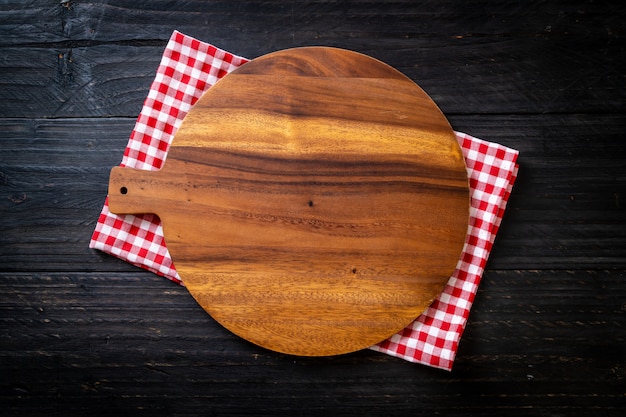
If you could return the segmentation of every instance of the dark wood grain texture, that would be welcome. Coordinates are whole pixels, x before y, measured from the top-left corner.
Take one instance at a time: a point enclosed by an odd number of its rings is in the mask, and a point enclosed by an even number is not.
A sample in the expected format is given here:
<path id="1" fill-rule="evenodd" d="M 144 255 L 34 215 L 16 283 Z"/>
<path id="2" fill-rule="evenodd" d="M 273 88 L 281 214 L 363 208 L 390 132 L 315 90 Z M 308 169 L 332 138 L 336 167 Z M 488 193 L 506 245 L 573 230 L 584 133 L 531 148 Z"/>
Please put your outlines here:
<path id="1" fill-rule="evenodd" d="M 624 6 L 623 1 L 427 2 L 141 1 L 73 2 L 68 8 L 55 1 L 13 1 L 0 3 L 0 323 L 0 405 L 4 416 L 71 415 L 270 415 L 621 416 L 626 405 L 626 202 L 626 152 Z M 86 247 L 107 191 L 109 168 L 118 164 L 170 33 L 174 28 L 249 58 L 289 47 L 319 45 L 342 47 L 371 55 L 402 71 L 433 97 L 455 129 L 520 150 L 520 172 L 451 373 L 434 370 L 366 350 L 330 358 L 296 358 L 264 350 L 231 335 L 207 316 L 182 287 Z"/>
<path id="2" fill-rule="evenodd" d="M 125 273 L 3 274 L 1 307 L 3 332 L 3 412 L 8 415 L 97 414 L 124 413 L 170 415 L 194 415 L 207 408 L 216 415 L 318 415 L 329 412 L 338 415 L 366 414 L 379 416 L 437 412 L 446 415 L 487 415 L 486 411 L 516 416 L 529 415 L 562 415 L 620 415 L 624 400 L 623 311 L 626 294 L 623 284 L 625 272 L 582 270 L 546 270 L 538 271 L 487 271 L 452 374 L 414 365 L 367 350 L 329 358 L 298 358 L 266 351 L 233 336 L 215 322 L 207 321 L 205 312 L 189 297 L 187 290 L 148 273 Z"/>
<path id="3" fill-rule="evenodd" d="M 234 53 L 250 58 L 296 46 L 335 46 L 355 50 L 382 60 L 417 81 L 435 100 L 445 113 L 484 113 L 603 112 L 624 111 L 623 86 L 623 16 L 625 6 L 616 2 L 533 2 L 515 4 L 484 1 L 462 3 L 450 1 L 424 5 L 419 2 L 351 2 L 339 5 L 334 2 L 276 2 L 186 1 L 152 5 L 131 1 L 75 3 L 71 10 L 43 1 L 24 2 L 13 0 L 3 7 L 5 17 L 0 26 L 6 34 L 0 48 L 0 77 L 4 80 L 0 94 L 0 114 L 21 117 L 127 116 L 138 113 L 167 39 L 174 29 L 214 43 Z"/>

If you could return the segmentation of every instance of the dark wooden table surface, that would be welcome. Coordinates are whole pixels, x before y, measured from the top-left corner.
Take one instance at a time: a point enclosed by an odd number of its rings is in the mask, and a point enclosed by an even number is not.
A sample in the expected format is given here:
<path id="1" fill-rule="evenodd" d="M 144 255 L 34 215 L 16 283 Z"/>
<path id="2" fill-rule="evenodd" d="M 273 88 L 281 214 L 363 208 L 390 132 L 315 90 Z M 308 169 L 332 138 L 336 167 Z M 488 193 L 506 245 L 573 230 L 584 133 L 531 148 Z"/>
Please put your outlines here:
<path id="1" fill-rule="evenodd" d="M 446 415 L 623 416 L 626 405 L 626 37 L 626 3 L 619 1 L 349 1 L 128 1 L 1 0 L 0 4 L 0 412 L 1 416 L 190 415 Z M 436 370 L 367 350 L 339 357 L 303 358 L 268 352 L 235 337 L 211 320 L 182 287 L 87 247 L 106 193 L 109 169 L 118 163 L 172 30 L 176 29 L 249 58 L 285 48 L 308 45 L 337 46 L 369 54 L 399 69 L 422 86 L 441 107 L 455 129 L 520 150 L 520 174 L 479 291 L 452 372 Z"/>

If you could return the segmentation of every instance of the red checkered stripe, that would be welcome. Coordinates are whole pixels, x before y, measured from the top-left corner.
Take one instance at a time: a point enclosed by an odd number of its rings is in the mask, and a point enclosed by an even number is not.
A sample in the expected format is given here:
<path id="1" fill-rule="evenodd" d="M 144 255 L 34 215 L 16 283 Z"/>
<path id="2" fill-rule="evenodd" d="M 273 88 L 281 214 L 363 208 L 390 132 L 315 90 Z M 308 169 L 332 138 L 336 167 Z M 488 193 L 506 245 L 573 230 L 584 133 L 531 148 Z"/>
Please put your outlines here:
<path id="1" fill-rule="evenodd" d="M 448 370 L 452 368 L 460 339 L 464 330 L 475 295 L 507 203 L 517 172 L 517 151 L 494 143 L 487 142 L 459 132 L 455 132 L 467 165 L 471 197 L 470 215 L 467 238 L 462 253 L 455 270 L 443 291 L 420 317 L 402 331 L 372 348 L 378 351 L 402 358 L 406 360 Z"/>
<path id="2" fill-rule="evenodd" d="M 371 349 L 412 361 L 450 370 L 485 265 L 498 228 L 517 172 L 516 151 L 457 132 L 456 136 L 463 151 L 468 169 L 472 199 L 467 240 L 456 270 L 442 293 L 426 311 L 407 328 Z M 151 170 L 161 169 L 173 136 L 191 107 L 215 82 L 247 60 L 175 31 L 165 50 L 155 78 L 131 136 L 122 161 L 122 166 Z M 103 251 L 182 284 L 165 245 L 162 228 L 158 217 L 152 215 L 132 216 L 119 216 L 111 214 L 106 201 L 89 246 Z"/>
<path id="3" fill-rule="evenodd" d="M 193 105 L 203 94 L 222 77 L 248 60 L 235 55 L 175 31 L 167 44 L 155 77 L 129 140 L 122 159 L 121 166 L 147 170 L 156 170 L 161 168 L 166 158 L 169 146 L 182 121 Z M 114 255 L 131 263 L 182 284 L 165 244 L 162 227 L 159 218 L 153 215 L 115 215 L 109 212 L 107 199 L 100 215 L 89 247 Z"/>

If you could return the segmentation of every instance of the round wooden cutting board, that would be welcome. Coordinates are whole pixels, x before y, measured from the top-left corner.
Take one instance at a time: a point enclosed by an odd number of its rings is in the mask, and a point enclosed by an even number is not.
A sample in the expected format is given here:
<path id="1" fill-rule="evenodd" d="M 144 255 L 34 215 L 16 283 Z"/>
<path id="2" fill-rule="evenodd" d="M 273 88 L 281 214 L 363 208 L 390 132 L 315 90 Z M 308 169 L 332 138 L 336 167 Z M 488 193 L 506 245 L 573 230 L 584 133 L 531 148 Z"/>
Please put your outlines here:
<path id="1" fill-rule="evenodd" d="M 415 83 L 391 67 L 365 55 L 335 48 L 313 47 L 279 51 L 251 61 L 220 80 L 192 108 L 176 134 L 162 171 L 143 171 L 117 167 L 111 171 L 108 203 L 112 213 L 156 213 L 162 221 L 166 242 L 176 268 L 188 290 L 210 315 L 237 335 L 266 348 L 285 353 L 311 356 L 340 354 L 366 348 L 398 332 L 418 317 L 440 292 L 456 266 L 466 235 L 469 211 L 469 189 L 464 159 L 451 127 L 436 105 Z"/>

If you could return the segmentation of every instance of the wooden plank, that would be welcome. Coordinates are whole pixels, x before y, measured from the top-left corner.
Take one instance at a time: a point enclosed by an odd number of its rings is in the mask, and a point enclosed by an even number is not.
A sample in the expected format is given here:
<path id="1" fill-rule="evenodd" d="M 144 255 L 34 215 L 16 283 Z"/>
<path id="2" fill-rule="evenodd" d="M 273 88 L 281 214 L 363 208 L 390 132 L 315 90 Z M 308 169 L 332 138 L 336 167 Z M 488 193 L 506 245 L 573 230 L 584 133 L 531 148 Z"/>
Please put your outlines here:
<path id="1" fill-rule="evenodd" d="M 164 47 L 141 47 L 106 45 L 88 48 L 0 48 L 0 77 L 7 82 L 0 90 L 0 114 L 4 117 L 109 117 L 116 116 L 137 117 L 154 76 Z"/>
<path id="2" fill-rule="evenodd" d="M 115 4 L 75 2 L 69 11 L 62 6 L 32 2 L 25 7 L 5 6 L 1 28 L 6 35 L 0 43 L 0 78 L 7 80 L 0 90 L 0 115 L 7 117 L 64 117 L 135 116 L 139 111 L 167 40 L 174 28 L 249 58 L 293 46 L 326 45 L 351 49 L 371 55 L 400 70 L 423 87 L 447 114 L 579 112 L 624 111 L 622 68 L 625 64 L 619 28 L 623 26 L 620 16 L 624 6 L 581 4 L 553 5 L 538 1 L 516 6 L 474 2 L 470 5 L 433 2 L 426 4 L 361 2 L 342 8 L 323 2 L 313 2 L 292 7 L 281 1 L 242 6 L 228 2 L 178 2 L 165 13 L 149 2 L 122 1 Z M 255 18 L 242 19 L 239 12 Z M 377 28 L 368 31 L 367 21 Z M 582 60 L 580 50 L 586 50 Z"/>
<path id="3" fill-rule="evenodd" d="M 622 86 L 619 56 L 613 49 L 598 48 L 589 58 L 590 64 L 574 68 L 568 58 L 580 47 L 574 44 L 542 43 L 535 39 L 479 39 L 468 40 L 477 44 L 433 45 L 426 41 L 420 41 L 395 52 L 376 53 L 365 45 L 338 45 L 342 47 L 371 54 L 400 70 L 424 88 L 446 114 L 584 112 L 624 112 L 624 102 L 618 93 Z M 137 116 L 157 68 L 165 43 L 162 47 L 107 45 L 72 48 L 0 48 L 0 77 L 12 81 L 0 90 L 0 114 L 6 117 L 58 117 Z M 483 61 L 488 59 L 490 70 L 485 74 Z M 229 51 L 246 56 L 235 47 Z M 555 61 L 545 66 L 546 56 Z M 219 41 L 203 37 L 221 46 Z"/>
<path id="4" fill-rule="evenodd" d="M 273 45 L 283 43 L 293 44 L 304 38 L 324 43 L 330 40 L 369 38 L 400 44 L 406 40 L 421 36 L 438 37 L 446 42 L 456 38 L 481 37 L 486 35 L 538 37 L 548 38 L 563 35 L 574 37 L 602 37 L 616 39 L 623 24 L 624 5 L 616 2 L 601 3 L 580 1 L 549 3 L 537 0 L 520 3 L 502 3 L 480 0 L 469 3 L 450 0 L 418 4 L 410 0 L 352 2 L 340 5 L 327 1 L 312 1 L 289 4 L 279 0 L 258 2 L 246 2 L 190 0 L 163 5 L 164 2 L 119 0 L 115 2 L 72 2 L 71 6 L 39 0 L 8 0 L 0 8 L 4 18 L 0 24 L 0 30 L 5 34 L 2 43 L 15 45 L 72 41 L 110 42 L 128 41 L 130 32 L 134 34 L 132 39 L 142 41 L 167 38 L 174 28 L 199 36 L 205 33 L 211 37 L 236 39 L 238 43 L 251 43 L 248 50 L 253 51 L 261 46 L 268 48 L 264 53 L 274 50 Z"/>
<path id="5" fill-rule="evenodd" d="M 6 415 L 79 414 L 83 412 L 149 412 L 153 415 L 190 415 L 199 412 L 222 414 L 291 415 L 297 410 L 308 416 L 325 412 L 334 415 L 352 415 L 355 411 L 373 415 L 406 415 L 417 412 L 438 412 L 448 415 L 492 415 L 504 411 L 509 415 L 523 415 L 531 406 L 537 414 L 561 413 L 570 415 L 602 407 L 604 415 L 617 416 L 623 403 L 624 300 L 626 296 L 626 271 L 543 271 L 489 271 L 482 281 L 453 373 L 437 371 L 367 350 L 330 358 L 297 358 L 260 349 L 224 331 L 197 306 L 185 289 L 148 273 L 48 274 L 0 274 L 0 320 L 2 331 L 0 335 L 0 402 Z"/>
<path id="6" fill-rule="evenodd" d="M 79 119 L 53 120 L 3 119 L 0 160 L 0 250 L 3 268 L 27 270 L 31 268 L 49 269 L 61 271 L 73 263 L 89 270 L 105 261 L 106 269 L 133 271 L 133 267 L 88 249 L 88 244 L 107 192 L 108 171 L 111 167 L 120 163 L 124 148 L 134 124 L 133 119 Z"/>
<path id="7" fill-rule="evenodd" d="M 456 116 L 450 119 L 454 128 L 519 149 L 521 169 L 489 265 L 494 268 L 525 268 L 624 267 L 626 260 L 626 238 L 623 227 L 626 215 L 623 199 L 626 194 L 623 181 L 626 167 L 616 155 L 625 155 L 623 135 L 626 127 L 626 118 L 621 115 L 570 115 L 506 116 Z M 0 231 L 0 269 L 17 271 L 42 270 L 116 270 L 131 271 L 135 268 L 86 247 L 106 195 L 109 169 L 119 163 L 134 121 L 130 119 L 73 119 L 39 120 L 12 119 L 0 121 L 2 151 L 0 155 Z"/>

